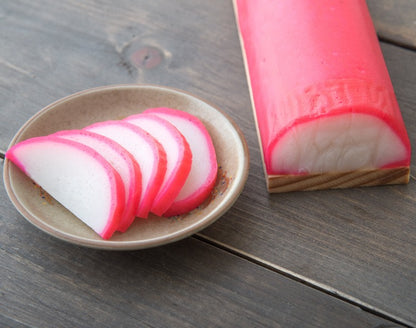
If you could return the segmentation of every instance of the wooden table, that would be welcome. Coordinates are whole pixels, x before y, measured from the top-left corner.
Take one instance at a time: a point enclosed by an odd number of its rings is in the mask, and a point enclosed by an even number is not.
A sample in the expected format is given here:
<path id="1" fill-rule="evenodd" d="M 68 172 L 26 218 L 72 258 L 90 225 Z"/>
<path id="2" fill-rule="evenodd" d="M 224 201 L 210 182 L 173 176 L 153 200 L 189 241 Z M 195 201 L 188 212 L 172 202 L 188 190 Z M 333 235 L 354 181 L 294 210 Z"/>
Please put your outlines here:
<path id="1" fill-rule="evenodd" d="M 358 327 L 395 327 L 416 326 L 416 184 L 414 174 L 408 185 L 313 192 L 299 192 L 269 195 L 266 190 L 232 4 L 230 0 L 179 0 L 175 1 L 107 0 L 1 0 L 0 6 L 0 149 L 6 150 L 12 137 L 26 120 L 46 105 L 62 97 L 84 89 L 103 85 L 125 83 L 148 83 L 165 85 L 189 91 L 215 104 L 232 117 L 243 131 L 250 149 L 250 174 L 244 191 L 232 209 L 210 227 L 185 240 L 153 249 L 123 252 L 102 251 L 75 246 L 53 238 L 29 224 L 13 207 L 4 189 L 0 189 L 0 327 Z M 412 0 L 368 0 L 369 6 L 412 144 L 416 136 L 416 3 Z M 412 171 L 416 170 L 413 150 Z"/>

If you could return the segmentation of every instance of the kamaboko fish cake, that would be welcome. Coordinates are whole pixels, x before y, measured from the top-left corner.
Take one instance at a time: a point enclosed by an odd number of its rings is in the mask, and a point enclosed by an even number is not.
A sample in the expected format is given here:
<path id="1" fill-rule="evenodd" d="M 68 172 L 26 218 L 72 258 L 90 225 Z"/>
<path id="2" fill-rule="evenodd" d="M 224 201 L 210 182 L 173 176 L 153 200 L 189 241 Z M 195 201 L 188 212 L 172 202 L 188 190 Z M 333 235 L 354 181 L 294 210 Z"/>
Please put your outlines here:
<path id="1" fill-rule="evenodd" d="M 393 88 L 365 0 L 344 1 L 338 0 L 281 0 L 277 1 L 259 0 L 235 0 L 234 4 L 260 143 L 269 192 L 334 188 L 399 183 L 407 183 L 409 179 L 410 144 Z"/>

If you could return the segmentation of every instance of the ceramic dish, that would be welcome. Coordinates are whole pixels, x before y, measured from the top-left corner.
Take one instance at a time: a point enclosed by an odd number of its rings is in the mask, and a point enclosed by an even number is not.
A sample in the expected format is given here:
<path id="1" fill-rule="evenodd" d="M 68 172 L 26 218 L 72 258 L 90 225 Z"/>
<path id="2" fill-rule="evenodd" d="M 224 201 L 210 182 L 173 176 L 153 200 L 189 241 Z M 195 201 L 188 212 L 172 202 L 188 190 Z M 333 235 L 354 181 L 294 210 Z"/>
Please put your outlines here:
<path id="1" fill-rule="evenodd" d="M 186 111 L 200 118 L 208 130 L 214 142 L 219 166 L 219 173 L 214 191 L 206 202 L 194 211 L 178 217 L 166 218 L 151 216 L 147 219 L 136 219 L 126 233 L 115 233 L 110 240 L 103 240 L 81 221 L 46 194 L 15 166 L 7 159 L 4 164 L 4 176 L 5 186 L 10 199 L 20 213 L 30 222 L 47 233 L 62 240 L 84 246 L 103 249 L 128 250 L 152 247 L 172 242 L 189 236 L 208 226 L 224 214 L 233 204 L 241 192 L 247 179 L 249 162 L 247 145 L 239 128 L 221 111 L 186 92 L 164 87 L 148 85 L 119 85 L 96 88 L 80 92 L 62 99 L 44 108 L 25 123 L 13 139 L 10 146 L 28 138 L 50 134 L 62 129 L 79 129 L 96 122 L 112 119 L 120 119 L 152 107 L 170 107 Z"/>

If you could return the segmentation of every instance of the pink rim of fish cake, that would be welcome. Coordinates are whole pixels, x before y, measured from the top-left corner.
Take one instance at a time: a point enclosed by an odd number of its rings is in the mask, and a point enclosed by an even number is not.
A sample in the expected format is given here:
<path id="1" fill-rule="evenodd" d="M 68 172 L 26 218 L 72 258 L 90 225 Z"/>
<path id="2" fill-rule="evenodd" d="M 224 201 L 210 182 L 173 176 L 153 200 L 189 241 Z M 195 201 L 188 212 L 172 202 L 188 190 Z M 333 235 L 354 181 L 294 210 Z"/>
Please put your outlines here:
<path id="1" fill-rule="evenodd" d="M 162 215 L 167 216 L 172 216 L 186 213 L 194 209 L 202 203 L 209 195 L 215 183 L 217 174 L 218 167 L 215 150 L 211 137 L 204 125 L 198 118 L 186 112 L 170 108 L 162 107 L 158 108 L 145 109 L 144 113 L 150 113 L 158 116 L 168 121 L 176 127 L 182 134 L 188 142 L 192 153 L 192 164 L 190 173 L 183 187 L 171 207 Z"/>
<path id="2" fill-rule="evenodd" d="M 185 183 L 191 169 L 192 161 L 192 153 L 189 144 L 177 128 L 166 120 L 159 117 L 157 115 L 140 113 L 126 118 L 125 121 L 138 126 L 153 136 L 165 149 L 167 157 L 167 169 L 163 183 L 152 205 L 151 210 L 154 214 L 161 216 L 172 204 Z"/>
<path id="3" fill-rule="evenodd" d="M 123 183 L 119 174 L 100 154 L 89 147 L 77 142 L 52 136 L 33 138 L 20 142 L 9 149 L 6 153 L 6 158 L 10 160 L 35 182 L 71 212 L 91 228 L 104 239 L 109 239 L 118 227 L 125 204 Z"/>
<path id="4" fill-rule="evenodd" d="M 136 213 L 136 217 L 147 218 L 152 204 L 163 181 L 167 165 L 166 154 L 162 146 L 149 134 L 142 129 L 130 123 L 122 121 L 106 121 L 93 124 L 85 128 L 85 130 L 97 133 L 105 136 L 113 140 L 118 143 L 128 151 L 134 158 L 140 167 L 142 175 L 142 189 L 141 196 Z"/>

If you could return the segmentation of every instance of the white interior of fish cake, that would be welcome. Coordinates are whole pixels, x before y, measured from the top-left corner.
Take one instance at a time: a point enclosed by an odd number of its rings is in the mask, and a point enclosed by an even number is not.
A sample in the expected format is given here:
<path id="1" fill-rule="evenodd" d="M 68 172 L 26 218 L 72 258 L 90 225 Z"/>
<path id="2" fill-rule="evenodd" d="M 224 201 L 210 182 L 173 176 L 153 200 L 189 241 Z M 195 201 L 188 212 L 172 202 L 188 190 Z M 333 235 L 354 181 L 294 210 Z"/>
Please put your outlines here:
<path id="1" fill-rule="evenodd" d="M 388 124 L 376 116 L 357 113 L 349 113 L 328 117 L 324 117 L 295 125 L 282 136 L 271 151 L 271 171 L 280 174 L 307 174 L 331 172 L 343 172 L 364 169 L 382 168 L 390 164 L 406 160 L 406 149 L 401 140 Z"/>

